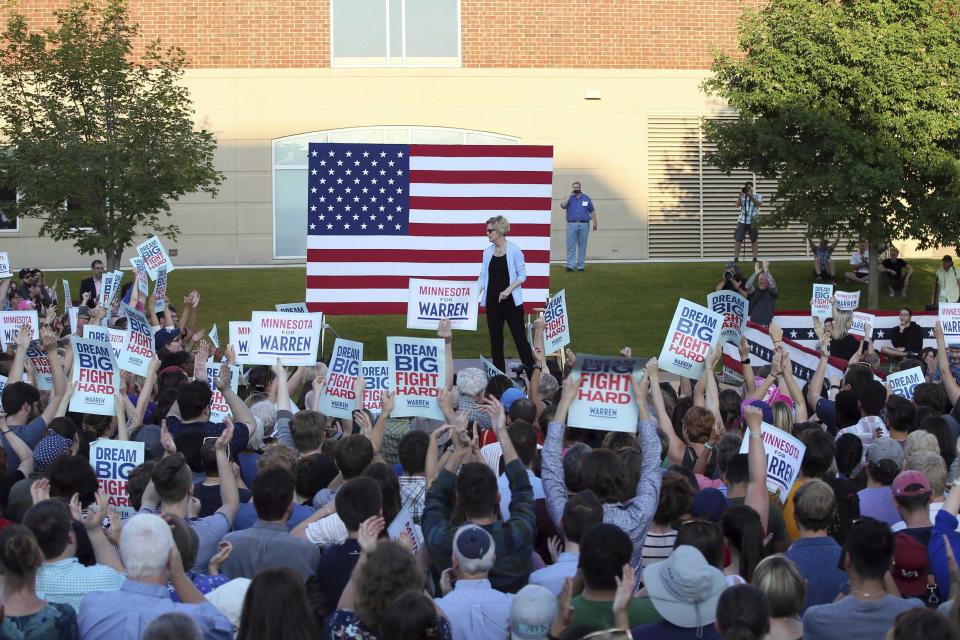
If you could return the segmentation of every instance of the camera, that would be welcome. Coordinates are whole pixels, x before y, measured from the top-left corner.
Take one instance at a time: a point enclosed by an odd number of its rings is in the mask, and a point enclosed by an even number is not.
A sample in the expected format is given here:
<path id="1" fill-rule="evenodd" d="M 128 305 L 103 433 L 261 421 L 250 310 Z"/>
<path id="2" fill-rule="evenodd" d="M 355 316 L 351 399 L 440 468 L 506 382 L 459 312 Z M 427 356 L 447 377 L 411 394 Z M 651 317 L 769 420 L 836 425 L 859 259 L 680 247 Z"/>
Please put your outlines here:
<path id="1" fill-rule="evenodd" d="M 732 278 L 733 274 L 727 271 L 725 271 L 724 274 L 724 278 L 726 281 L 730 281 Z"/>

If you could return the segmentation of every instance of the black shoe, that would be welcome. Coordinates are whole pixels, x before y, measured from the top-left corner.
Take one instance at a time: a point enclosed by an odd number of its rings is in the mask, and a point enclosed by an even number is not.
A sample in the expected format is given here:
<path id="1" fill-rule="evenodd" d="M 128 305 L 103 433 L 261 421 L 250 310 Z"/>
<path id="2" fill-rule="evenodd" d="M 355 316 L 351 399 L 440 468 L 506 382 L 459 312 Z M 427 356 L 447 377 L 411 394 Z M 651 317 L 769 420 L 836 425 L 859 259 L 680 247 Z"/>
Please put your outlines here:
<path id="1" fill-rule="evenodd" d="M 566 270 L 567 272 L 571 272 L 573 269 L 569 267 L 566 267 Z"/>
<path id="2" fill-rule="evenodd" d="M 576 270 L 579 272 L 584 272 L 585 270 L 585 268 L 580 268 Z"/>

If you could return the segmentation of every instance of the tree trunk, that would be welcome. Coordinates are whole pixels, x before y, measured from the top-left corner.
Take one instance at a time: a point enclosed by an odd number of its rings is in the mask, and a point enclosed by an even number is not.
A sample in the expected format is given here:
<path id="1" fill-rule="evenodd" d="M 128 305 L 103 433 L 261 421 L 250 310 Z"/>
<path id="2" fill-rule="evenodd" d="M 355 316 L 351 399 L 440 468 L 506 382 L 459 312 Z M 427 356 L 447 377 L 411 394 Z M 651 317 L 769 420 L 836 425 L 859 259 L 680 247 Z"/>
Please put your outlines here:
<path id="1" fill-rule="evenodd" d="M 122 249 L 111 247 L 106 250 L 105 254 L 108 271 L 115 271 L 119 268 L 122 255 Z"/>
<path id="2" fill-rule="evenodd" d="M 872 242 L 869 247 L 869 267 L 867 308 L 871 310 L 879 309 L 879 258 L 880 246 Z"/>

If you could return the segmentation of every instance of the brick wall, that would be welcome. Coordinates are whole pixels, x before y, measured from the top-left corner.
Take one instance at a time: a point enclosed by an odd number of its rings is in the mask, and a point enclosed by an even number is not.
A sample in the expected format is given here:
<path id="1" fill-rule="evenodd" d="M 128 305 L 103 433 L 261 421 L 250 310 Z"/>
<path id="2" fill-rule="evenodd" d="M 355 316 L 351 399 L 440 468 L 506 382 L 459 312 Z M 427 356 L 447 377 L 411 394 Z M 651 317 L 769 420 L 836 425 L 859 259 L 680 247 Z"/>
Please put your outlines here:
<path id="1" fill-rule="evenodd" d="M 535 68 L 540 67 L 700 69 L 710 66 L 712 47 L 730 50 L 735 46 L 736 20 L 744 7 L 763 5 L 763 0 L 462 0 L 461 14 L 463 65 L 467 67 Z M 160 37 L 165 43 L 183 46 L 193 68 L 312 68 L 329 66 L 329 0 L 130 0 L 131 13 L 146 38 Z M 67 0 L 27 0 L 20 8 L 35 29 L 52 24 L 52 10 L 66 4 Z"/>

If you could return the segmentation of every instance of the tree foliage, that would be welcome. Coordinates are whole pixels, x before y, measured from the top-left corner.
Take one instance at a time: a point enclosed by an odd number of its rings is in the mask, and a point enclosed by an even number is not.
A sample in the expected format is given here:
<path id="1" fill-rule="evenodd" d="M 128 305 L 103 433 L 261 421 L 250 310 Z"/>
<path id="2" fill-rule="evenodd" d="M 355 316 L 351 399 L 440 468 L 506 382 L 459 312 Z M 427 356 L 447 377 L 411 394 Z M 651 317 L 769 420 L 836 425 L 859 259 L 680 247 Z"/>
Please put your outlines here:
<path id="1" fill-rule="evenodd" d="M 86 0 L 73 0 L 66 8 L 55 12 L 57 26 L 40 32 L 32 31 L 23 15 L 13 12 L 0 39 L 0 138 L 6 146 L 0 150 L 0 179 L 18 191 L 15 215 L 43 219 L 40 233 L 59 241 L 71 240 L 82 254 L 105 253 L 110 267 L 116 269 L 123 251 L 147 231 L 175 240 L 180 230 L 167 222 L 171 201 L 195 190 L 215 194 L 224 176 L 213 167 L 215 143 L 212 132 L 193 129 L 193 105 L 182 80 L 186 53 L 178 47 L 162 47 L 158 40 L 143 44 L 142 53 L 134 53 L 141 38 L 138 25 L 131 24 L 124 0 L 109 0 L 103 5 Z"/>
<path id="2" fill-rule="evenodd" d="M 726 171 L 742 167 L 779 182 L 765 224 L 780 227 L 792 222 L 806 223 L 812 235 L 823 236 L 835 230 L 868 239 L 871 249 L 870 306 L 877 307 L 877 248 L 885 242 L 911 238 L 922 248 L 957 244 L 960 232 L 960 15 L 955 4 L 944 0 L 773 0 L 765 9 L 744 13 L 739 24 L 739 56 L 715 54 L 712 77 L 703 84 L 707 92 L 723 98 L 740 113 L 736 120 L 706 122 L 706 136 L 718 146 L 710 160 Z"/>

